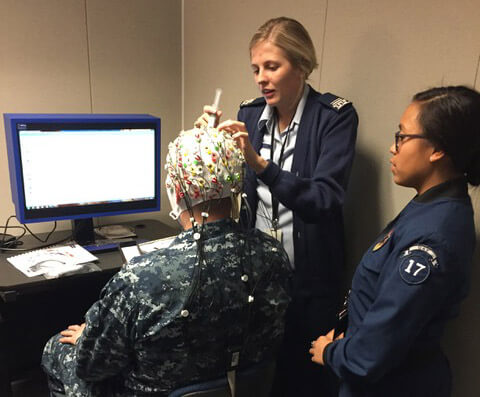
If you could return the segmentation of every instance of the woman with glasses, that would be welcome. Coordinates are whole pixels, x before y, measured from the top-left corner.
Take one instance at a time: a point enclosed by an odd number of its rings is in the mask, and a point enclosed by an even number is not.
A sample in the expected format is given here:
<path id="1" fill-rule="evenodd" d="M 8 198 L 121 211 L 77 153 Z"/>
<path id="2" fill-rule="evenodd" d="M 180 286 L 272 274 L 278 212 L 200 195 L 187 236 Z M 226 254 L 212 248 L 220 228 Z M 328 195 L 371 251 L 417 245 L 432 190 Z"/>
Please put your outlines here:
<path id="1" fill-rule="evenodd" d="M 475 236 L 472 205 L 467 190 L 467 182 L 473 185 L 480 185 L 480 93 L 462 86 L 435 88 L 416 94 L 402 116 L 394 145 L 390 148 L 393 179 L 396 184 L 416 189 L 417 194 L 385 229 L 364 255 L 354 274 L 348 306 L 348 326 L 344 336 L 333 339 L 333 331 L 311 343 L 312 360 L 333 370 L 341 380 L 340 397 L 381 396 L 397 397 L 414 396 L 449 396 L 451 392 L 451 376 L 448 362 L 440 347 L 440 340 L 447 321 L 458 314 L 460 301 L 467 295 Z"/>
<path id="2" fill-rule="evenodd" d="M 297 21 L 290 18 L 282 17 L 272 19 L 263 24 L 252 37 L 249 48 L 250 62 L 255 82 L 262 97 L 241 103 L 237 120 L 224 121 L 217 128 L 232 133 L 243 153 L 248 166 L 246 176 L 245 191 L 251 211 L 244 218 L 250 227 L 255 227 L 274 236 L 281 241 L 288 254 L 293 271 L 292 301 L 287 314 L 283 355 L 277 363 L 277 376 L 272 396 L 319 396 L 315 388 L 318 383 L 322 384 L 322 396 L 336 396 L 339 392 L 327 373 L 312 363 L 307 349 L 312 339 L 335 326 L 335 315 L 338 309 L 344 257 L 342 209 L 353 159 L 358 120 L 356 112 L 349 101 L 328 93 L 322 94 L 314 90 L 306 81 L 317 64 L 313 43 L 306 29 Z M 205 106 L 205 112 L 196 122 L 197 127 L 206 124 L 213 113 L 218 118 L 221 112 Z"/>

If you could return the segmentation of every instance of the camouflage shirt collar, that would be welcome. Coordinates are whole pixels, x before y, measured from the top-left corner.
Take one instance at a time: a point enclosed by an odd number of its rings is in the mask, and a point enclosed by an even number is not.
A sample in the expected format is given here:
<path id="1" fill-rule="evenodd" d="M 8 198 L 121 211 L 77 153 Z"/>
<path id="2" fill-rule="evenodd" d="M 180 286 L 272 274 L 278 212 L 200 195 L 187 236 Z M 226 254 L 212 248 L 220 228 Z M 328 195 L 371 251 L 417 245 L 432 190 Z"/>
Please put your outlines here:
<path id="1" fill-rule="evenodd" d="M 230 218 L 225 218 L 216 221 L 205 223 L 203 227 L 202 235 L 204 240 L 238 230 L 238 225 Z M 187 240 L 193 240 L 193 233 L 194 235 L 193 227 L 180 233 L 177 238 L 178 238 L 184 241 Z M 199 232 L 201 229 L 201 225 L 199 225 L 198 230 Z"/>

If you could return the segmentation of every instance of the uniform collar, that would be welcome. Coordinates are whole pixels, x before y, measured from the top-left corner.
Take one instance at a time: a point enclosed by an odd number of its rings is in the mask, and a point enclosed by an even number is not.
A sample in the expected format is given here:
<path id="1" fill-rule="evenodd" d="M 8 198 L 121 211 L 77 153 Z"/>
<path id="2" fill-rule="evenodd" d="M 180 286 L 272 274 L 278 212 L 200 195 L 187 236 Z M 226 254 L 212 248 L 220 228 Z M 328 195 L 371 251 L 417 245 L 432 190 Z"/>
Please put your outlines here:
<path id="1" fill-rule="evenodd" d="M 293 121 L 292 125 L 299 124 L 302 117 L 305 106 L 310 89 L 309 85 L 305 83 L 304 91 L 301 98 L 299 102 L 294 116 L 292 121 Z M 258 124 L 259 130 L 265 123 L 270 131 L 274 121 L 274 107 L 267 104 L 264 109 L 259 119 Z"/>
<path id="2" fill-rule="evenodd" d="M 415 202 L 420 203 L 427 203 L 439 198 L 445 197 L 452 198 L 463 198 L 468 197 L 468 189 L 466 180 L 463 176 L 445 182 L 435 186 L 429 189 L 421 195 L 417 195 L 414 199 Z"/>
<path id="3" fill-rule="evenodd" d="M 205 223 L 203 227 L 202 236 L 204 240 L 210 238 L 235 230 L 237 224 L 230 218 L 225 218 L 216 221 Z M 180 233 L 179 237 L 182 239 L 193 239 L 193 233 L 194 235 L 193 227 Z M 198 225 L 197 230 L 201 232 L 202 228 L 201 225 Z"/>

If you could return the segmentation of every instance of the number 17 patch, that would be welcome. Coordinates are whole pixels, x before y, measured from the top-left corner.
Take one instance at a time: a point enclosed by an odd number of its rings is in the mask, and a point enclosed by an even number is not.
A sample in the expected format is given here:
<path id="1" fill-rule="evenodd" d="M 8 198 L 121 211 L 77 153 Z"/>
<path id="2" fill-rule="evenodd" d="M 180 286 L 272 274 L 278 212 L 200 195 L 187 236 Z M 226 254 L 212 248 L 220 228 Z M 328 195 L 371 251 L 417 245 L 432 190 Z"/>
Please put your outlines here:
<path id="1" fill-rule="evenodd" d="M 407 283 L 413 285 L 421 284 L 427 280 L 431 271 L 431 267 L 438 268 L 438 261 L 435 252 L 428 246 L 418 244 L 413 246 L 412 246 L 403 252 L 400 260 L 399 271 L 401 278 Z"/>

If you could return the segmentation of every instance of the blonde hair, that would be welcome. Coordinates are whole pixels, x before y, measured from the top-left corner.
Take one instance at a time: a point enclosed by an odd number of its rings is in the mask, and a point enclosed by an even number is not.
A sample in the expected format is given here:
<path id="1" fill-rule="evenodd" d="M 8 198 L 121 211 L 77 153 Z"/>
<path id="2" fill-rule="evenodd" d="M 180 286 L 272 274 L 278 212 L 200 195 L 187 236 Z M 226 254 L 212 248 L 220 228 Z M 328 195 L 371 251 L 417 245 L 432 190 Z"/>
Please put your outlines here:
<path id="1" fill-rule="evenodd" d="M 314 46 L 309 34 L 302 24 L 295 20 L 287 17 L 277 17 L 269 20 L 262 25 L 253 36 L 250 42 L 249 49 L 250 53 L 254 46 L 263 41 L 269 41 L 276 46 L 283 50 L 287 58 L 293 66 L 301 70 L 307 79 L 311 73 L 318 65 Z"/>

